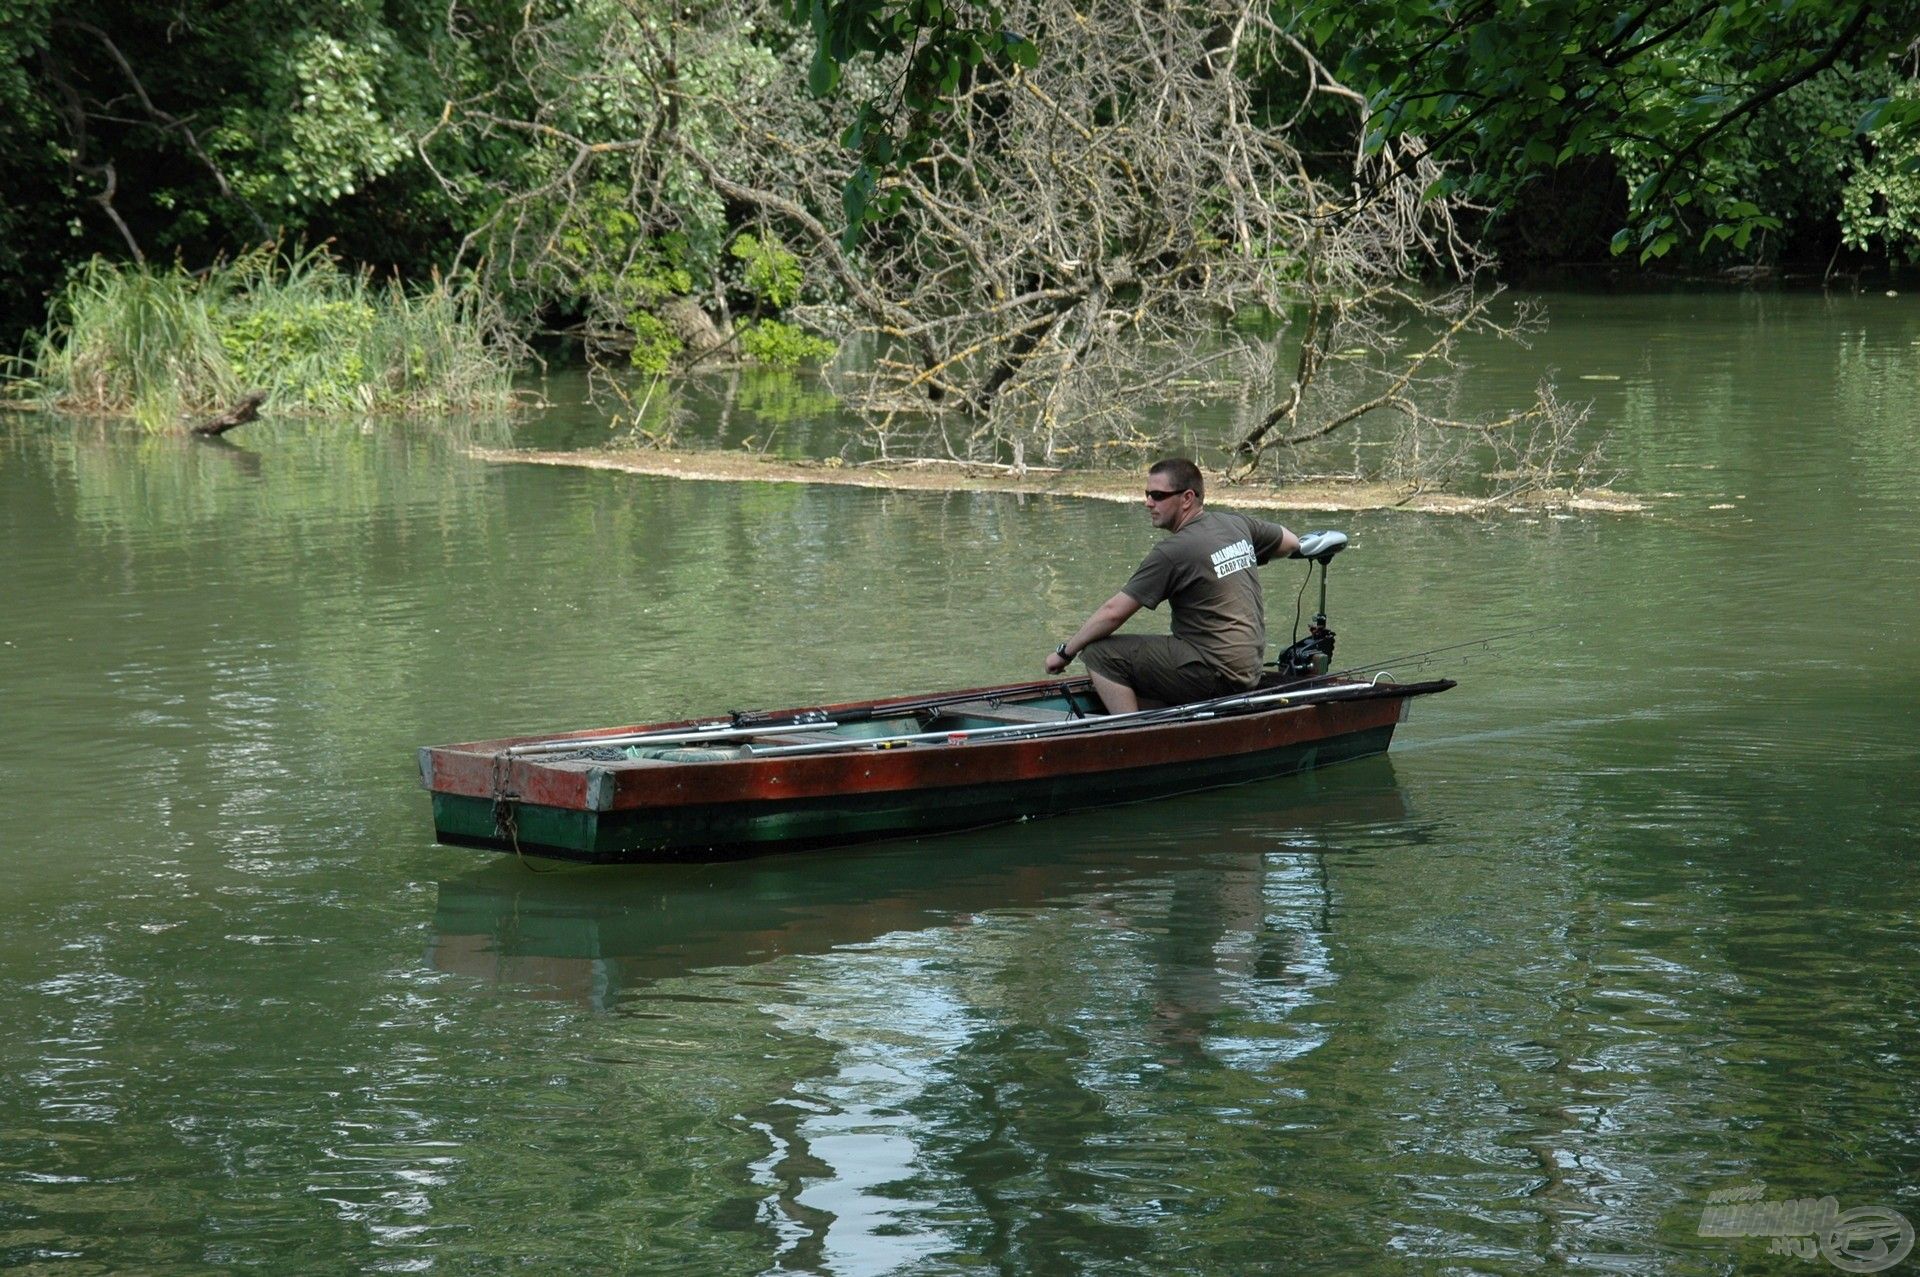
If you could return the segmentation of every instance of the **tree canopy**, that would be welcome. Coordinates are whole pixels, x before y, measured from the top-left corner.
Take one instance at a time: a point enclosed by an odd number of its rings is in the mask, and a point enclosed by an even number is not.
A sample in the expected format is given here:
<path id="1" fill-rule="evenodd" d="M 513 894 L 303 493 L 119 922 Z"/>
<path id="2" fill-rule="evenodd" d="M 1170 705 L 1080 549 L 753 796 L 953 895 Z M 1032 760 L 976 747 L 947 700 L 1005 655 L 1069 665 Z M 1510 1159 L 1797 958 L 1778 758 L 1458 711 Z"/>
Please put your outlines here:
<path id="1" fill-rule="evenodd" d="M 1433 156 L 1462 162 L 1454 181 L 1476 197 L 1510 204 L 1542 175 L 1578 156 L 1611 155 L 1630 180 L 1629 225 L 1616 239 L 1616 250 L 1637 242 L 1644 258 L 1664 255 L 1690 231 L 1706 244 L 1725 239 L 1744 249 L 1755 231 L 1778 228 L 1789 206 L 1778 198 L 1799 173 L 1844 178 L 1882 153 L 1899 151 L 1920 122 L 1920 95 L 1913 92 L 1920 5 L 1869 0 L 1799 0 L 1789 3 L 1653 0 L 1634 6 L 1597 6 L 1577 0 L 1490 0 L 1440 7 L 1420 0 L 1305 0 L 1296 26 L 1336 60 L 1340 75 L 1370 95 L 1369 145 L 1415 136 Z"/>
<path id="2" fill-rule="evenodd" d="M 244 4 L 127 5 L 93 0 L 0 0 L 0 158 L 8 174 L 5 210 L 0 213 L 0 266 L 12 304 L 38 308 L 66 265 L 98 253 L 122 259 L 183 257 L 198 266 L 275 237 L 331 239 L 354 261 L 394 265 L 434 259 L 458 211 L 418 162 L 414 142 L 436 117 L 454 86 L 479 77 L 487 52 L 488 15 L 466 5 L 452 27 L 445 6 L 420 0 L 343 0 L 320 7 L 268 0 Z"/>
<path id="3" fill-rule="evenodd" d="M 1315 54 L 1330 76 L 1365 97 L 1367 147 L 1377 153 L 1396 141 L 1404 161 L 1433 158 L 1449 166 L 1432 193 L 1457 192 L 1509 209 L 1545 176 L 1579 158 L 1605 157 L 1629 181 L 1617 252 L 1638 245 L 1642 260 L 1660 257 L 1692 235 L 1697 248 L 1723 243 L 1740 250 L 1799 211 L 1841 219 L 1848 244 L 1920 257 L 1916 147 L 1920 127 L 1920 2 L 1861 0 L 1650 0 L 1638 5 L 1597 6 L 1580 0 L 1298 0 L 1274 7 L 1275 20 Z M 863 162 L 846 196 L 855 223 L 886 214 L 874 201 L 878 175 L 921 152 L 938 125 L 943 93 L 996 55 L 1027 62 L 1050 55 L 1007 27 L 1003 4 L 940 0 L 791 0 L 794 11 L 808 15 L 818 39 L 814 83 L 823 92 L 836 82 L 830 68 L 860 55 L 904 57 L 905 73 L 864 104 L 865 123 L 848 137 Z M 1241 73 L 1259 78 L 1271 69 L 1252 62 Z"/>
<path id="4" fill-rule="evenodd" d="M 1071 53 L 1090 6 L 981 0 L 694 0 L 344 0 L 318 7 L 282 0 L 137 6 L 94 0 L 0 0 L 0 345 L 40 322 L 66 274 L 95 255 L 206 267 L 266 241 L 328 243 L 343 259 L 416 277 L 485 260 L 513 306 L 596 332 L 650 327 L 678 298 L 699 294 L 706 310 L 746 309 L 768 350 L 797 348 L 776 314 L 826 295 L 753 285 L 780 275 L 764 208 L 724 193 L 698 158 L 732 181 L 758 180 L 721 162 L 735 130 L 722 107 L 786 82 L 769 100 L 771 132 L 843 146 L 846 172 L 822 218 L 858 275 L 868 253 L 898 244 L 881 224 L 908 211 L 913 166 L 975 144 L 963 131 L 982 90 Z M 1427 165 L 1430 198 L 1466 198 L 1512 224 L 1569 226 L 1588 207 L 1599 236 L 1540 235 L 1543 254 L 1584 253 L 1613 231 L 1627 262 L 1672 255 L 1747 262 L 1852 250 L 1855 263 L 1920 257 L 1920 0 L 1651 0 L 1607 7 L 1566 0 L 1292 0 L 1245 9 L 1217 2 L 1181 13 L 1204 27 L 1261 126 L 1279 130 L 1312 176 L 1349 182 L 1357 146 L 1379 160 L 1350 204 Z M 662 359 L 705 338 L 685 307 L 651 336 Z"/>

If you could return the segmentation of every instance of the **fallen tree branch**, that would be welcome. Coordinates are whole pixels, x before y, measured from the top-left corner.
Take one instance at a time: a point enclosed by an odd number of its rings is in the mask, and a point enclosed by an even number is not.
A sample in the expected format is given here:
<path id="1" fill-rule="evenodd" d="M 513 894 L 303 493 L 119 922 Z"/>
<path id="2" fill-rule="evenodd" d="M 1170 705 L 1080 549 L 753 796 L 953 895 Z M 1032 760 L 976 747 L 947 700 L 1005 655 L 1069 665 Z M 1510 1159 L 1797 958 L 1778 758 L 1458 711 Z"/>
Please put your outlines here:
<path id="1" fill-rule="evenodd" d="M 257 389 L 248 392 L 239 403 L 227 411 L 191 428 L 191 434 L 203 437 L 217 437 L 239 426 L 252 422 L 258 418 L 260 408 L 268 398 L 268 391 Z"/>

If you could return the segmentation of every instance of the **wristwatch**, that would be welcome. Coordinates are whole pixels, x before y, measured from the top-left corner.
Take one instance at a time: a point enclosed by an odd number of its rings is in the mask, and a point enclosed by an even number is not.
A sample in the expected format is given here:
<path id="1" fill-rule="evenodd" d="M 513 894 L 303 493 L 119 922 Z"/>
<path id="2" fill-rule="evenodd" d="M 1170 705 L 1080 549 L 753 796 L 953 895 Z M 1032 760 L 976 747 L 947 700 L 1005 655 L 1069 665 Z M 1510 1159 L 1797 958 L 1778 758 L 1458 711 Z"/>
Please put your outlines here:
<path id="1" fill-rule="evenodd" d="M 1057 655 L 1070 664 L 1074 658 L 1068 651 L 1068 643 L 1064 641 L 1059 644 L 1055 650 Z"/>

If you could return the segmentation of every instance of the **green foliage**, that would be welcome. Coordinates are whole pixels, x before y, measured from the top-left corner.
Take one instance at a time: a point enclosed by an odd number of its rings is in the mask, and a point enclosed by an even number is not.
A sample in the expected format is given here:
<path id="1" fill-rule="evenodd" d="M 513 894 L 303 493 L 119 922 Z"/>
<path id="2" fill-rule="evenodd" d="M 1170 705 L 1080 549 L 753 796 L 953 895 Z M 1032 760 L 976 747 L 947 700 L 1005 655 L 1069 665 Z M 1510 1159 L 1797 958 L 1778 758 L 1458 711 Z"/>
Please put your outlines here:
<path id="1" fill-rule="evenodd" d="M 69 223 L 77 211 L 66 188 L 67 166 L 60 147 L 58 122 L 39 76 L 53 10 L 52 0 L 0 0 L 0 176 L 0 287 L 0 348 L 12 350 L 22 330 L 41 320 L 42 291 L 56 279 L 71 249 Z"/>
<path id="2" fill-rule="evenodd" d="M 1874 147 L 1871 155 L 1853 171 L 1841 193 L 1841 225 L 1844 242 L 1855 248 L 1867 248 L 1877 240 L 1890 257 L 1897 255 L 1912 263 L 1920 263 L 1920 131 L 1892 138 L 1884 145 Z M 1875 108 L 1885 115 L 1893 109 L 1920 109 L 1920 88 L 1908 84 Z"/>
<path id="3" fill-rule="evenodd" d="M 985 67 L 1030 68 L 1039 64 L 1040 50 L 1028 36 L 1005 29 L 1002 12 L 998 5 L 957 0 L 782 0 L 793 21 L 810 23 L 816 48 L 808 79 L 813 94 L 825 97 L 840 87 L 844 65 L 862 55 L 905 55 L 906 67 L 885 98 L 871 97 L 860 103 L 855 122 L 843 135 L 842 143 L 857 153 L 859 161 L 842 188 L 842 203 L 847 222 L 844 246 L 856 245 L 863 229 L 899 212 L 901 193 L 884 190 L 880 179 L 887 171 L 924 159 L 952 96 Z"/>
<path id="4" fill-rule="evenodd" d="M 804 362 L 830 359 L 837 351 L 837 344 L 807 332 L 795 326 L 773 319 L 760 319 L 744 321 L 738 329 L 738 339 L 742 352 L 758 363 L 774 368 L 792 368 Z"/>
<path id="5" fill-rule="evenodd" d="M 517 304 L 586 315 L 591 326 L 618 326 L 635 306 L 650 307 L 709 284 L 728 266 L 725 251 L 735 231 L 726 202 L 684 157 L 683 147 L 711 156 L 722 150 L 716 135 L 733 127 L 730 105 L 753 97 L 780 74 L 778 50 L 791 33 L 765 31 L 737 8 L 696 3 L 679 10 L 608 0 L 579 0 L 525 31 L 513 52 L 513 74 L 531 101 L 506 114 L 520 118 L 537 116 L 552 135 L 496 127 L 501 107 L 489 99 L 465 131 L 514 154 L 514 168 L 498 170 L 475 213 L 492 224 L 487 246 L 510 280 Z M 575 142 L 605 149 L 579 154 Z"/>
<path id="6" fill-rule="evenodd" d="M 228 356 L 235 376 L 243 384 L 268 384 L 281 379 L 289 368 L 326 350 L 330 344 L 346 337 L 348 353 L 340 375 L 348 381 L 357 381 L 363 371 L 359 366 L 357 343 L 377 322 L 377 312 L 362 300 L 340 300 L 290 306 L 262 307 L 227 317 L 217 336 Z"/>
<path id="7" fill-rule="evenodd" d="M 449 257 L 465 228 L 458 192 L 473 190 L 475 166 L 508 160 L 444 141 L 435 147 L 435 170 L 422 163 L 417 142 L 437 125 L 444 103 L 500 78 L 502 46 L 490 43 L 503 15 L 477 12 L 454 28 L 437 0 L 332 0 L 321 7 L 278 0 L 233 4 L 188 0 L 162 5 L 131 5 L 103 0 L 0 0 L 0 168 L 7 190 L 0 206 L 0 341 L 9 322 L 38 324 L 46 295 L 59 288 L 66 269 L 97 254 L 203 263 L 280 235 L 333 240 L 335 251 L 352 260 L 402 264 L 418 279 Z"/>
<path id="8" fill-rule="evenodd" d="M 550 237 L 557 249 L 534 281 L 542 296 L 576 302 L 583 300 L 618 313 L 658 305 L 673 296 L 690 292 L 694 286 L 693 275 L 684 263 L 687 249 L 686 236 L 676 233 L 649 238 L 641 221 L 628 207 L 625 189 L 603 181 L 592 185 L 564 211 Z"/>
<path id="9" fill-rule="evenodd" d="M 1920 12 L 1914 0 L 1882 6 L 1835 0 L 1704 5 L 1688 0 L 1660 0 L 1628 7 L 1591 5 L 1583 0 L 1491 0 L 1468 6 L 1417 0 L 1294 0 L 1274 8 L 1274 18 L 1367 97 L 1366 145 L 1378 154 L 1401 142 L 1454 164 L 1430 196 L 1460 192 L 1498 207 L 1519 204 L 1531 184 L 1578 157 L 1610 157 L 1630 176 L 1630 225 L 1615 240 L 1616 252 L 1637 246 L 1644 262 L 1680 247 L 1758 252 L 1759 239 L 1796 221 L 1829 225 L 1841 212 L 1836 196 L 1863 158 L 1858 139 L 1869 138 L 1876 153 L 1899 151 L 1920 132 L 1920 101 L 1883 83 L 1908 53 Z M 843 62 L 863 54 L 906 59 L 897 98 L 868 98 L 842 140 L 860 159 L 842 194 L 850 245 L 864 226 L 896 212 L 900 195 L 882 177 L 925 156 L 945 101 L 985 62 L 1025 66 L 1051 52 L 1003 29 L 998 5 L 928 0 L 787 0 L 794 15 L 810 17 L 817 44 L 811 85 L 817 94 L 835 89 Z M 1263 56 L 1261 36 L 1251 35 L 1241 73 L 1286 78 L 1288 59 Z M 1875 172 L 1855 200 L 1899 205 L 1904 187 Z M 1275 110 L 1291 120 L 1303 95 L 1276 83 Z M 1883 235 L 1849 212 L 1848 243 Z M 1873 224 L 1896 237 L 1905 223 L 1896 214 Z M 1311 131 L 1324 123 L 1312 114 L 1296 125 Z"/>
<path id="10" fill-rule="evenodd" d="M 758 299 L 771 306 L 784 309 L 798 301 L 804 273 L 798 258 L 771 239 L 763 240 L 751 232 L 743 232 L 733 242 L 729 250 L 731 256 L 744 264 L 743 281 L 747 289 Z"/>
<path id="11" fill-rule="evenodd" d="M 740 283 L 759 305 L 776 310 L 788 308 L 799 301 L 804 283 L 804 271 L 800 260 L 776 240 L 747 231 L 734 238 L 728 254 L 742 265 Z M 737 325 L 736 336 L 741 353 L 754 362 L 770 368 L 789 369 L 804 363 L 832 359 L 838 345 L 790 323 L 769 317 L 749 318 Z"/>
<path id="12" fill-rule="evenodd" d="M 1866 6 L 1854 0 L 1803 0 L 1788 4 L 1735 3 L 1711 6 L 1664 0 L 1630 8 L 1595 7 L 1580 0 L 1494 0 L 1464 10 L 1415 0 L 1305 0 L 1295 12 L 1294 28 L 1335 61 L 1345 82 L 1369 94 L 1368 144 L 1378 152 L 1395 140 L 1412 141 L 1470 167 L 1468 193 L 1500 204 L 1516 201 L 1531 181 L 1578 156 L 1612 155 L 1630 175 L 1630 228 L 1615 238 L 1616 252 L 1638 244 L 1643 262 L 1665 254 L 1692 234 L 1703 244 L 1745 247 L 1756 233 L 1778 229 L 1789 216 L 1831 211 L 1836 168 L 1851 162 L 1841 144 L 1855 129 L 1889 139 L 1913 128 L 1916 116 L 1890 106 L 1876 111 L 1854 80 L 1864 70 L 1876 79 L 1903 54 L 1916 27 L 1914 5 Z"/>
<path id="13" fill-rule="evenodd" d="M 629 207 L 626 189 L 609 182 L 595 182 L 578 198 L 559 210 L 559 225 L 550 237 L 555 249 L 531 279 L 541 299 L 584 308 L 602 321 L 624 329 L 631 336 L 630 364 L 654 377 L 668 372 L 685 349 L 682 339 L 655 312 L 671 299 L 691 293 L 696 281 L 687 264 L 688 239 L 678 231 L 651 237 L 644 222 Z"/>
<path id="14" fill-rule="evenodd" d="M 122 266 L 95 257 L 75 273 L 31 355 L 32 377 L 56 404 L 71 411 L 131 416 L 156 428 L 227 407 L 250 389 L 265 389 L 272 410 L 327 413 L 448 411 L 507 404 L 512 367 L 493 336 L 493 320 L 479 299 L 438 284 L 422 291 L 375 284 L 366 271 L 347 271 L 321 249 L 290 257 L 264 248 L 199 276 L 173 267 Z"/>
<path id="15" fill-rule="evenodd" d="M 642 310 L 635 310 L 625 317 L 633 339 L 630 361 L 633 367 L 652 376 L 662 376 L 671 369 L 675 360 L 684 350 L 684 344 L 665 321 L 658 316 Z"/>
<path id="16" fill-rule="evenodd" d="M 267 70 L 265 105 L 239 106 L 208 139 L 213 152 L 228 163 L 230 178 L 239 194 L 261 208 L 298 209 L 331 204 L 389 173 L 411 155 L 410 130 L 390 113 L 383 99 L 382 79 L 397 58 L 391 34 L 375 27 L 352 43 L 322 29 L 302 31 L 285 41 Z"/>
<path id="17" fill-rule="evenodd" d="M 221 343 L 220 305 L 211 303 L 202 282 L 178 268 L 122 267 L 94 257 L 80 269 L 56 303 L 48 330 L 40 336 L 29 356 L 31 376 L 45 396 L 60 407 L 81 412 L 130 415 L 155 428 L 177 421 L 188 412 L 235 400 L 244 392 Z"/>

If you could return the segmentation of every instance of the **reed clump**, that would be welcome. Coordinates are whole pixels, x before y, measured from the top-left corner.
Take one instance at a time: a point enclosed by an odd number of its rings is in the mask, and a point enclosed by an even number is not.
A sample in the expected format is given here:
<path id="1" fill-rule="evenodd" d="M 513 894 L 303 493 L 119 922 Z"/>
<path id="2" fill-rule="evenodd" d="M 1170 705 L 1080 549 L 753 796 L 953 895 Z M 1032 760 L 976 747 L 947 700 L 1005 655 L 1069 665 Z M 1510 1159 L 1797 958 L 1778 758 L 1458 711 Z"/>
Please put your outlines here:
<path id="1" fill-rule="evenodd" d="M 92 259 L 73 276 L 23 362 L 41 400 L 68 412 L 132 417 L 153 428 L 171 427 L 221 410 L 253 390 L 265 390 L 270 411 L 315 415 L 456 412 L 507 406 L 517 349 L 497 310 L 475 290 L 455 288 L 436 276 L 426 288 L 374 280 L 370 271 L 346 268 L 323 247 L 290 253 L 272 244 L 201 271 Z"/>

